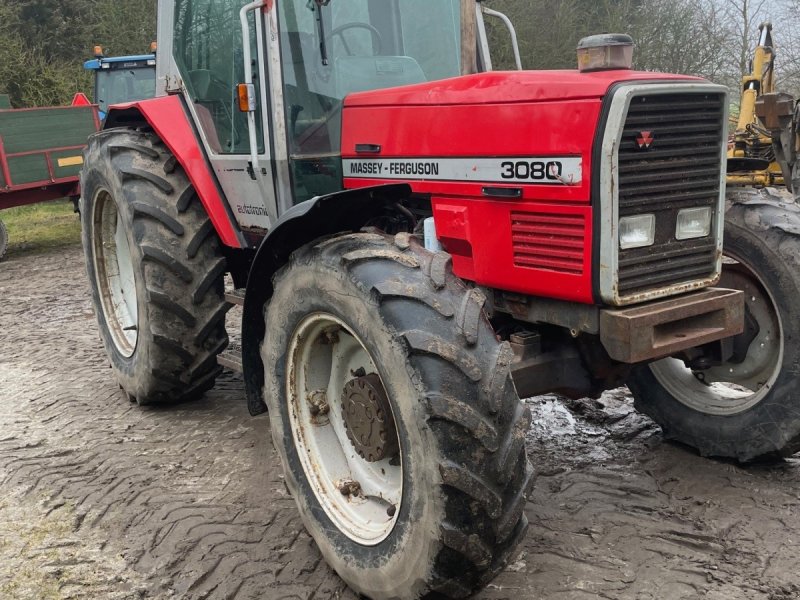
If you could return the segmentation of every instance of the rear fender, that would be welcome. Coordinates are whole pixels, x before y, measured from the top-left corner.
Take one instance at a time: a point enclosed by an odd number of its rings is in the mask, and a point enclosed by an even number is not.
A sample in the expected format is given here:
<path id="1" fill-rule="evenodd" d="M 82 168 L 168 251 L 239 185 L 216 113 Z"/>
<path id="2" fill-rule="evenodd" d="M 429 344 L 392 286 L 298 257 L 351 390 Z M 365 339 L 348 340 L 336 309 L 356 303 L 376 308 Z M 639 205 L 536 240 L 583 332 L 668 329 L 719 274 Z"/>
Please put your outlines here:
<path id="1" fill-rule="evenodd" d="M 374 218 L 386 213 L 387 208 L 410 195 L 412 189 L 406 184 L 394 184 L 345 191 L 315 198 L 294 206 L 280 217 L 274 227 L 261 243 L 250 270 L 246 291 L 242 323 L 242 361 L 249 412 L 254 416 L 267 411 L 262 395 L 264 380 L 264 367 L 260 353 L 260 345 L 265 333 L 263 307 L 273 293 L 272 281 L 274 276 L 296 249 L 323 236 L 343 232 L 357 231 Z"/>
<path id="2" fill-rule="evenodd" d="M 248 245 L 217 182 L 204 153 L 201 142 L 187 113 L 180 96 L 172 95 L 146 100 L 111 106 L 102 129 L 149 125 L 166 145 L 182 166 L 199 197 L 223 245 L 234 248 L 246 248 Z"/>

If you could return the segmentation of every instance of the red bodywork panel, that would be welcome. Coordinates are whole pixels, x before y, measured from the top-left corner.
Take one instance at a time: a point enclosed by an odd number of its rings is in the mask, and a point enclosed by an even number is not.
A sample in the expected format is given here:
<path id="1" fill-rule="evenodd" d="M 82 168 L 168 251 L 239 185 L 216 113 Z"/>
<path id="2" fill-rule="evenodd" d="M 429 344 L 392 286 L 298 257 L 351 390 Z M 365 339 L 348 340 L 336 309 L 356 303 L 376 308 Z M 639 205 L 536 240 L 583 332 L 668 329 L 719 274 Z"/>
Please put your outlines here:
<path id="1" fill-rule="evenodd" d="M 453 257 L 454 274 L 484 286 L 527 294 L 593 304 L 592 273 L 593 224 L 591 203 L 592 155 L 603 99 L 613 83 L 622 81 L 687 80 L 688 77 L 626 71 L 611 71 L 581 74 L 576 71 L 528 71 L 524 72 L 494 72 L 399 88 L 354 94 L 346 99 L 343 114 L 342 151 L 346 189 L 398 181 L 398 177 L 380 177 L 390 169 L 401 170 L 391 159 L 415 159 L 433 169 L 446 170 L 445 163 L 455 161 L 467 176 L 419 178 L 408 181 L 416 193 L 431 194 L 438 239 Z M 509 182 L 481 179 L 477 159 L 496 159 L 497 168 L 515 158 L 544 158 L 565 157 L 578 163 L 581 174 L 580 182 Z M 504 188 L 520 196 L 502 199 L 495 195 Z M 356 151 L 357 144 L 373 146 L 372 154 Z M 353 171 L 352 160 L 358 160 L 363 171 Z M 491 197 L 483 191 L 486 187 L 492 188 Z"/>
<path id="2" fill-rule="evenodd" d="M 220 192 L 214 176 L 203 152 L 202 146 L 193 128 L 179 96 L 164 96 L 110 107 L 106 123 L 106 127 L 113 126 L 116 115 L 124 111 L 136 110 L 140 113 L 174 155 L 184 169 L 212 222 L 223 244 L 236 248 L 245 248 L 246 244 L 228 211 L 227 204 Z"/>

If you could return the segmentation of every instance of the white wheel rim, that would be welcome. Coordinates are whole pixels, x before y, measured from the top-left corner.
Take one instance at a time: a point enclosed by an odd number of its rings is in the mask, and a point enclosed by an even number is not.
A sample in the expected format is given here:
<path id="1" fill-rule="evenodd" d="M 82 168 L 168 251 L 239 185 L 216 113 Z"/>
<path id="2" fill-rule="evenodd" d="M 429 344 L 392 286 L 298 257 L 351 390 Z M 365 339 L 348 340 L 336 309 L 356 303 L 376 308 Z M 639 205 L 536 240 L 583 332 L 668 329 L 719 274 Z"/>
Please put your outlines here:
<path id="1" fill-rule="evenodd" d="M 759 325 L 760 331 L 751 343 L 745 360 L 740 363 L 727 363 L 701 371 L 693 372 L 678 359 L 664 359 L 649 366 L 656 380 L 676 399 L 683 404 L 702 413 L 720 416 L 732 416 L 747 411 L 762 401 L 777 380 L 783 362 L 784 350 L 783 328 L 774 300 L 759 276 L 740 259 L 725 256 L 726 268 L 731 270 L 723 276 L 730 281 L 722 283 L 729 287 L 734 281 L 736 289 L 744 289 L 746 306 Z"/>
<path id="2" fill-rule="evenodd" d="M 326 514 L 341 532 L 353 541 L 366 546 L 374 546 L 388 537 L 397 522 L 402 498 L 403 460 L 386 458 L 376 462 L 368 462 L 357 453 L 346 433 L 341 400 L 345 385 L 362 368 L 367 374 L 378 373 L 375 363 L 359 338 L 339 318 L 323 313 L 314 313 L 304 318 L 293 334 L 289 349 L 287 369 L 287 391 L 289 419 L 295 448 L 307 479 Z M 321 390 L 325 395 L 329 412 L 325 415 L 314 416 L 310 397 L 320 398 Z M 341 488 L 345 482 L 358 482 L 361 492 L 356 496 L 343 494 Z"/>
<path id="3" fill-rule="evenodd" d="M 133 355 L 138 339 L 138 307 L 135 283 L 135 274 L 130 247 L 125 229 L 116 204 L 110 193 L 105 190 L 99 190 L 95 196 L 93 204 L 94 208 L 93 221 L 94 231 L 94 270 L 104 318 L 116 348 L 125 358 Z"/>

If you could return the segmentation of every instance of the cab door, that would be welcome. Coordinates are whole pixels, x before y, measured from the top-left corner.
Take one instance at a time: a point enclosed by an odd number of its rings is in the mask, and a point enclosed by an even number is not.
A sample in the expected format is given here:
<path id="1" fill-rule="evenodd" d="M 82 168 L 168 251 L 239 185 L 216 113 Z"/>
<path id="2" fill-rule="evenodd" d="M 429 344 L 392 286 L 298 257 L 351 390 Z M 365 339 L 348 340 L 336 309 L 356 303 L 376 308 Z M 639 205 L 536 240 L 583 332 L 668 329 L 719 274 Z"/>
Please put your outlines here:
<path id="1" fill-rule="evenodd" d="M 245 0 L 175 0 L 172 52 L 189 108 L 210 162 L 234 215 L 242 229 L 260 233 L 270 228 L 277 218 L 274 183 L 274 170 L 269 141 L 269 128 L 266 92 L 264 26 L 261 10 L 255 6 L 246 13 L 247 29 L 242 28 L 239 11 L 249 2 Z M 239 108 L 237 85 L 245 81 L 245 43 L 249 44 L 250 61 L 247 67 L 254 85 L 257 104 L 253 120 Z"/>

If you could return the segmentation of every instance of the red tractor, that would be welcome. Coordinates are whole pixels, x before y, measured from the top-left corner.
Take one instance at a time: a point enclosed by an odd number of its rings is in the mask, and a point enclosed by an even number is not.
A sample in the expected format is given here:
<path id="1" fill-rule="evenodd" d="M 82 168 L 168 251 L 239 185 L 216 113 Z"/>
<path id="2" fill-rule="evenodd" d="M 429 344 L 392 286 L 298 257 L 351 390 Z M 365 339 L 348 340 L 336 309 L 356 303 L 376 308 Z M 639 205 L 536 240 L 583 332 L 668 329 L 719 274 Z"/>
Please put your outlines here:
<path id="1" fill-rule="evenodd" d="M 101 333 L 116 375 L 130 398 L 143 405 L 189 399 L 213 387 L 220 361 L 242 368 L 251 414 L 269 411 L 273 439 L 302 519 L 328 562 L 353 589 L 372 598 L 416 598 L 431 592 L 454 598 L 468 596 L 505 567 L 526 531 L 525 503 L 534 475 L 524 447 L 531 414 L 519 399 L 549 391 L 582 398 L 631 381 L 640 399 L 662 402 L 664 428 L 683 424 L 673 414 L 696 416 L 701 412 L 669 393 L 673 385 L 700 386 L 703 373 L 746 355 L 743 292 L 712 287 L 721 279 L 728 101 L 726 89 L 698 78 L 630 71 L 630 38 L 598 36 L 581 43 L 581 71 L 493 72 L 483 16 L 497 14 L 473 0 L 254 0 L 162 0 L 159 4 L 157 98 L 110 108 L 104 130 L 90 140 L 82 178 L 83 242 Z M 226 351 L 228 301 L 243 301 L 241 355 Z M 719 435 L 744 440 L 747 432 L 720 428 Z M 225 296 L 226 273 L 238 290 Z"/>

